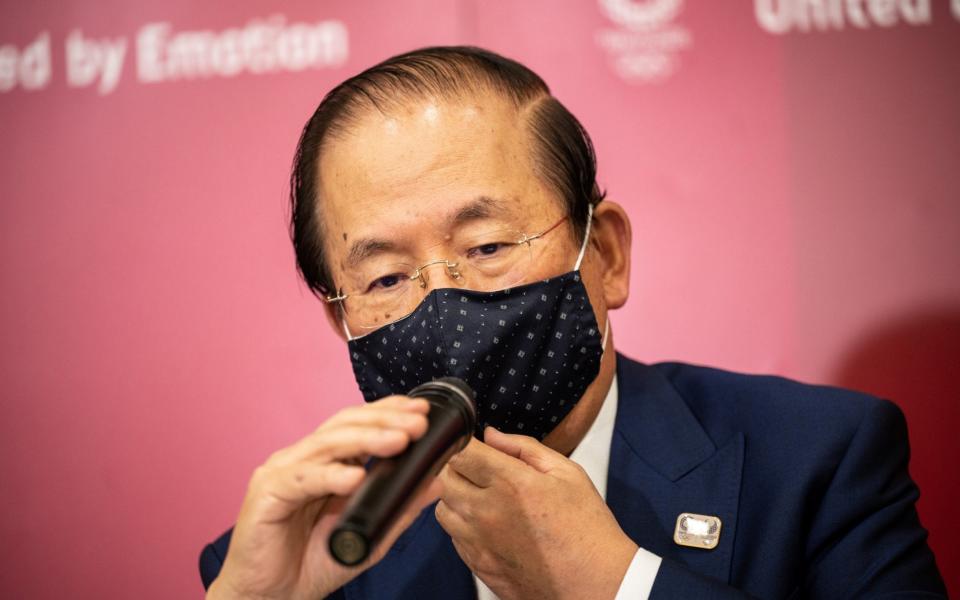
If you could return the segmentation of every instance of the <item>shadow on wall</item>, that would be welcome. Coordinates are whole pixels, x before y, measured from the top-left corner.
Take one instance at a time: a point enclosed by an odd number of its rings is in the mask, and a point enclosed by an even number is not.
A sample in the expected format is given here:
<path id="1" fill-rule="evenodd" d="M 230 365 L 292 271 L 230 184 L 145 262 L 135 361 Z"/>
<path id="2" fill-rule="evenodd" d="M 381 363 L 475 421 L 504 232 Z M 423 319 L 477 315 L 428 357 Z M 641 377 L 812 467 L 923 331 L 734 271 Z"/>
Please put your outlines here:
<path id="1" fill-rule="evenodd" d="M 872 330 L 855 344 L 841 361 L 832 379 L 833 384 L 866 392 L 895 401 L 906 414 L 912 451 L 910 472 L 922 491 L 918 504 L 921 520 L 930 533 L 929 542 L 934 551 L 951 597 L 960 596 L 960 547 L 955 542 L 960 536 L 960 522 L 953 516 L 960 501 L 960 469 L 957 465 L 960 451 L 960 308 L 926 310 L 886 322 Z"/>

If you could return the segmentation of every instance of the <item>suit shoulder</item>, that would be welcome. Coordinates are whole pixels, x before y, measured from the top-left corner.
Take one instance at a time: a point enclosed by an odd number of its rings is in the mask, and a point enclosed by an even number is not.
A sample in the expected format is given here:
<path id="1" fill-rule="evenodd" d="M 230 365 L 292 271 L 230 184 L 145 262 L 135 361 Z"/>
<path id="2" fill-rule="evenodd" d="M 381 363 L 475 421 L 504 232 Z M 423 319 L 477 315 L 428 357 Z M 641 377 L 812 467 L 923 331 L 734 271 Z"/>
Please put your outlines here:
<path id="1" fill-rule="evenodd" d="M 219 574 L 226 556 L 232 532 L 232 528 L 211 543 L 206 545 L 201 552 L 199 559 L 199 568 L 201 579 L 205 589 L 209 587 L 213 581 Z"/>
<path id="2" fill-rule="evenodd" d="M 850 440 L 865 419 L 902 420 L 902 413 L 895 404 L 864 393 L 830 386 L 806 384 L 779 376 L 744 374 L 714 368 L 678 363 L 661 363 L 652 366 L 671 384 L 708 432 L 722 438 L 735 431 L 741 431 L 756 440 L 768 437 L 782 443 L 793 441 L 798 443 L 832 440 L 841 444 Z"/>

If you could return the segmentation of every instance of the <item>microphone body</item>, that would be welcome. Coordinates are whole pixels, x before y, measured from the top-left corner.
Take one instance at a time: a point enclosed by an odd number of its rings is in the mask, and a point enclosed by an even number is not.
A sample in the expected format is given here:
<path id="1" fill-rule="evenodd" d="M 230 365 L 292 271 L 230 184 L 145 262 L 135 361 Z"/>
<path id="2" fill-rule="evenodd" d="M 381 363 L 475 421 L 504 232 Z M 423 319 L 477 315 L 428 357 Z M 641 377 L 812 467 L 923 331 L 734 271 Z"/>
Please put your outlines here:
<path id="1" fill-rule="evenodd" d="M 329 539 L 329 548 L 332 556 L 341 564 L 351 566 L 363 562 L 401 514 L 423 481 L 438 472 L 450 457 L 467 445 L 475 429 L 476 413 L 474 394 L 467 384 L 458 378 L 446 377 L 415 387 L 408 396 L 425 398 L 430 404 L 427 432 L 397 456 L 377 460 L 368 471 L 364 481 L 348 503 Z"/>

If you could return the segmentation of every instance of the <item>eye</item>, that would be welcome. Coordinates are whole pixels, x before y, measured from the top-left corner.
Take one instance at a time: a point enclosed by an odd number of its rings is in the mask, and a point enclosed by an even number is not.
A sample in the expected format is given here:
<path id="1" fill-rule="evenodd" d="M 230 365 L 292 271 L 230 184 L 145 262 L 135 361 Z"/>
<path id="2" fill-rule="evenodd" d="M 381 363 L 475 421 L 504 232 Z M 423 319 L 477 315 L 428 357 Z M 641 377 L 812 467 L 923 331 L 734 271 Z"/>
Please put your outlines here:
<path id="1" fill-rule="evenodd" d="M 497 242 L 498 243 L 489 243 L 471 248 L 467 253 L 468 258 L 480 258 L 493 256 L 502 251 L 506 244 Z"/>
<path id="2" fill-rule="evenodd" d="M 376 279 L 368 286 L 368 291 L 376 291 L 389 290 L 398 286 L 406 277 L 401 274 L 392 274 L 383 276 Z"/>

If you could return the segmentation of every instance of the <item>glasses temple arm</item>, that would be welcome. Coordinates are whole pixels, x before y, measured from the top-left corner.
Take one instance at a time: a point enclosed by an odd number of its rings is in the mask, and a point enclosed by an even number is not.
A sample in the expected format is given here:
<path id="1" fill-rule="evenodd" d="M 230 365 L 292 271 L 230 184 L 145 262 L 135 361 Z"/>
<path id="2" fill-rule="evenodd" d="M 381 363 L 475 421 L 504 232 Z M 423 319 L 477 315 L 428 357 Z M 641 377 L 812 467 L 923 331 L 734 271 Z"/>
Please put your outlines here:
<path id="1" fill-rule="evenodd" d="M 527 243 L 534 240 L 538 239 L 546 235 L 555 229 L 568 219 L 568 216 L 565 216 L 545 230 L 539 233 L 530 236 L 524 235 L 522 239 L 517 243 Z"/>

